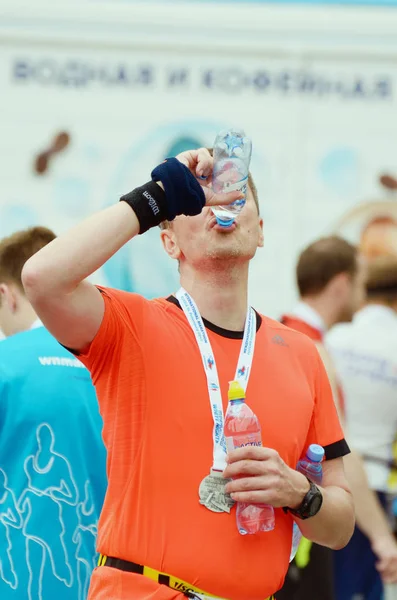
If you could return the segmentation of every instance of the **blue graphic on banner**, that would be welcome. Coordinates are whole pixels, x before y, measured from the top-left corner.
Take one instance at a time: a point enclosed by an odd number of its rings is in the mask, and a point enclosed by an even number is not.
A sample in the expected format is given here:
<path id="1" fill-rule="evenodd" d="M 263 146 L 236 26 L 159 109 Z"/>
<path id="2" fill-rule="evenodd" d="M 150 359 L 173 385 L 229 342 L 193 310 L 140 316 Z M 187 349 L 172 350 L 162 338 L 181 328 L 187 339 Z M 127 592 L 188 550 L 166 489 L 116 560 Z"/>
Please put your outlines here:
<path id="1" fill-rule="evenodd" d="M 359 176 L 359 159 L 357 149 L 339 147 L 332 150 L 322 159 L 319 168 L 320 175 L 325 184 L 344 201 L 345 195 L 353 196 L 357 193 Z"/>

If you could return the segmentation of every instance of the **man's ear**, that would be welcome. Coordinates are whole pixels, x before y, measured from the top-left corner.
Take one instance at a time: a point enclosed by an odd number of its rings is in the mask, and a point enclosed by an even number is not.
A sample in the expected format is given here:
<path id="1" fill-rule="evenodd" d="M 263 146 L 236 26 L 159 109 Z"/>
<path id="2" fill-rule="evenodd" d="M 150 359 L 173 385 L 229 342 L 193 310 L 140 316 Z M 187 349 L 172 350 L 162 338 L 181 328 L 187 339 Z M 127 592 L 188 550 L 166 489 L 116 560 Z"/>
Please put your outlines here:
<path id="1" fill-rule="evenodd" d="M 261 217 L 258 225 L 260 229 L 260 233 L 258 243 L 258 247 L 263 247 L 264 245 L 264 237 L 263 224 L 263 220 Z"/>
<path id="2" fill-rule="evenodd" d="M 181 255 L 181 251 L 178 245 L 175 233 L 171 225 L 163 230 L 162 228 L 160 236 L 163 246 L 168 255 L 175 260 L 179 260 Z"/>
<path id="3" fill-rule="evenodd" d="M 2 305 L 6 304 L 10 312 L 14 313 L 16 311 L 18 302 L 17 301 L 17 295 L 15 286 L 5 283 L 0 283 L 0 300 Z"/>

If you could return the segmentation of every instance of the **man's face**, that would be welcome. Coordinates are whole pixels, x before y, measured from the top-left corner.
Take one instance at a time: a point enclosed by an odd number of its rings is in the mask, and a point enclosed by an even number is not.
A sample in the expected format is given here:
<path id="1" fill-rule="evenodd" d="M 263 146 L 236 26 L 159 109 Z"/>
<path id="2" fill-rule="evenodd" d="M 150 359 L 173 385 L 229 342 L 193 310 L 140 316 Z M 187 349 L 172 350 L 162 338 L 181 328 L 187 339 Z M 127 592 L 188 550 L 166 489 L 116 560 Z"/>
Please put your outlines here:
<path id="1" fill-rule="evenodd" d="M 241 212 L 237 217 L 235 223 L 229 228 L 222 228 L 218 226 L 210 207 L 205 207 L 201 214 L 193 217 L 179 216 L 172 223 L 171 228 L 162 232 L 162 238 L 165 249 L 170 256 L 179 260 L 182 266 L 184 261 L 198 268 L 215 261 L 222 260 L 248 261 L 255 255 L 257 248 L 263 246 L 263 240 L 262 221 L 259 216 L 252 191 L 248 189 L 246 203 Z"/>
<path id="2" fill-rule="evenodd" d="M 353 318 L 354 314 L 362 307 L 365 301 L 366 289 L 366 281 L 367 271 L 365 259 L 362 257 L 358 257 L 357 262 L 357 270 L 355 275 L 347 277 L 345 300 L 341 310 L 341 315 L 340 322 L 350 322 Z"/>

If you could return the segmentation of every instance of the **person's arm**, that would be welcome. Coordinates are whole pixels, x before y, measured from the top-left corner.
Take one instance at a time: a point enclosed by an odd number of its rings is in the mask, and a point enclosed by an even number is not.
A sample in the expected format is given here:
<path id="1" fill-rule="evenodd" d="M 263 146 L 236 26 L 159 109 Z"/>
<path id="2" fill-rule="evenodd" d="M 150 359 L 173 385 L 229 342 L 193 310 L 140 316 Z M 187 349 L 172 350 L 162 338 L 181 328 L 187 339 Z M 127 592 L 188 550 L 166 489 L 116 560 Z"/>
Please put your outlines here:
<path id="1" fill-rule="evenodd" d="M 299 507 L 309 489 L 309 483 L 305 476 L 287 466 L 275 450 L 257 447 L 245 447 L 232 452 L 228 456 L 228 465 L 224 473 L 225 478 L 236 478 L 225 487 L 235 501 L 241 502 L 270 504 L 276 508 L 289 507 L 294 509 Z M 318 515 L 305 520 L 296 519 L 303 535 L 310 540 L 336 550 L 344 547 L 350 539 L 354 528 L 354 513 L 353 502 L 344 473 L 343 458 L 339 458 L 324 462 L 323 469 L 323 483 L 321 489 L 323 497 L 323 503 Z"/>
<path id="2" fill-rule="evenodd" d="M 313 343 L 307 340 L 307 347 L 300 349 L 302 364 L 313 395 L 313 407 L 308 433 L 301 450 L 303 454 L 311 444 L 316 443 L 324 447 L 326 459 L 323 463 L 322 487 L 323 503 L 317 515 L 305 520 L 296 520 L 302 532 L 308 539 L 333 549 L 339 549 L 345 546 L 351 538 L 354 528 L 354 511 L 353 500 L 344 472 L 343 456 L 350 451 L 344 440 L 329 381 L 321 358 Z M 223 476 L 234 479 L 225 487 L 236 501 L 271 504 L 275 507 L 288 507 L 296 510 L 301 504 L 310 487 L 306 477 L 286 464 L 275 449 L 246 447 L 230 453 L 228 457 L 228 464 Z M 287 437 L 292 432 L 286 431 Z"/>
<path id="3" fill-rule="evenodd" d="M 23 268 L 22 279 L 27 297 L 46 327 L 63 345 L 81 352 L 89 346 L 99 329 L 104 315 L 104 302 L 99 289 L 84 280 L 99 268 L 128 241 L 139 234 L 140 226 L 137 216 L 126 202 L 118 202 L 113 206 L 94 215 L 50 243 L 29 259 Z M 211 175 L 213 159 L 205 148 L 196 151 L 184 152 L 177 158 L 196 175 Z M 210 187 L 203 187 L 207 205 L 227 204 L 241 197 L 240 191 L 227 194 L 214 194 Z"/>
<path id="4" fill-rule="evenodd" d="M 341 549 L 349 542 L 354 530 L 354 503 L 344 471 L 343 458 L 338 458 L 333 460 L 328 460 L 323 463 L 323 477 L 322 484 L 323 504 L 320 511 L 315 517 L 305 520 L 297 520 L 301 532 L 307 539 L 335 550 Z M 297 506 L 303 501 L 298 497 Z"/>
<path id="5" fill-rule="evenodd" d="M 372 548 L 378 559 L 377 567 L 385 583 L 397 583 L 397 545 L 383 509 L 375 492 L 370 488 L 361 456 L 352 448 L 351 454 L 344 457 L 344 461 L 346 477 L 353 496 L 357 524 L 361 531 L 369 538 Z M 329 353 L 323 345 L 317 345 L 318 349 L 328 376 L 341 422 L 346 434 L 346 425 L 342 419 L 337 390 L 337 376 Z"/>
<path id="6" fill-rule="evenodd" d="M 83 350 L 91 343 L 101 324 L 104 312 L 104 302 L 101 294 L 95 286 L 84 280 L 101 266 L 128 241 L 139 233 L 139 226 L 137 218 L 127 203 L 121 202 L 96 214 L 79 224 L 70 231 L 52 241 L 29 259 L 23 268 L 22 279 L 26 295 L 46 327 L 62 344 L 75 350 Z"/>
<path id="7" fill-rule="evenodd" d="M 378 559 L 377 568 L 382 578 L 385 583 L 397 583 L 397 544 L 389 524 L 384 510 L 376 494 L 369 486 L 362 458 L 356 451 L 352 451 L 352 453 L 344 458 L 346 475 L 351 488 L 355 504 L 356 517 L 357 523 L 360 529 L 370 540 L 372 549 Z"/>
<path id="8" fill-rule="evenodd" d="M 331 388 L 334 401 L 338 414 L 339 419 L 344 430 L 346 435 L 344 419 L 343 412 L 339 396 L 338 385 L 335 368 L 332 359 L 327 350 L 322 342 L 315 342 L 316 347 L 321 358 L 326 371 Z"/>

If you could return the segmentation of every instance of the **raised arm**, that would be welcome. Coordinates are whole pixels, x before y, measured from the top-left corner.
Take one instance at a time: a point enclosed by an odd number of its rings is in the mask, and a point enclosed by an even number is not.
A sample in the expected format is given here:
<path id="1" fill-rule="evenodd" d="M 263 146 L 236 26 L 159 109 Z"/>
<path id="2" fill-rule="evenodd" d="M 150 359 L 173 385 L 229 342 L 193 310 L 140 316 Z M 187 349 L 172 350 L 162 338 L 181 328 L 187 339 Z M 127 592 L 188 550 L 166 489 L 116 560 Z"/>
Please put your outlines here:
<path id="1" fill-rule="evenodd" d="M 196 201 L 196 214 L 200 213 L 204 204 L 227 204 L 241 197 L 239 192 L 215 195 L 209 187 L 200 188 L 196 182 L 196 199 L 189 195 L 190 188 L 186 188 L 186 196 L 181 195 L 178 204 L 164 192 L 164 185 L 160 180 L 157 184 L 149 183 L 151 194 L 142 186 L 130 202 L 121 202 L 94 215 L 53 241 L 28 260 L 23 269 L 22 280 L 28 298 L 46 327 L 62 344 L 72 349 L 81 351 L 88 347 L 99 329 L 104 313 L 104 302 L 98 289 L 85 280 L 99 268 L 126 243 L 148 227 L 158 225 L 160 217 L 166 219 L 177 214 L 194 214 L 190 202 Z M 196 176 L 211 176 L 213 161 L 206 149 L 195 150 L 178 155 L 178 160 Z M 153 210 L 153 195 L 160 205 Z"/>
<path id="2" fill-rule="evenodd" d="M 46 327 L 65 346 L 81 351 L 90 344 L 99 329 L 104 314 L 104 302 L 98 289 L 85 279 L 99 268 L 128 241 L 139 233 L 139 224 L 136 216 L 127 203 L 121 202 L 92 216 L 46 246 L 28 260 L 22 272 L 22 281 L 28 298 Z"/>

